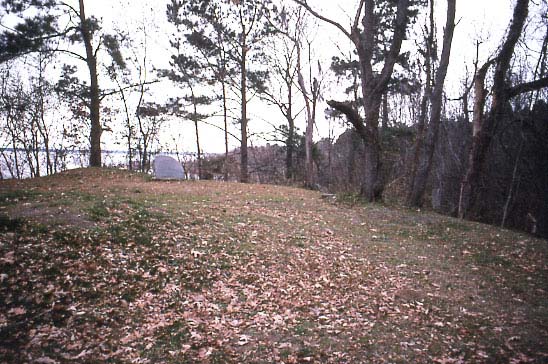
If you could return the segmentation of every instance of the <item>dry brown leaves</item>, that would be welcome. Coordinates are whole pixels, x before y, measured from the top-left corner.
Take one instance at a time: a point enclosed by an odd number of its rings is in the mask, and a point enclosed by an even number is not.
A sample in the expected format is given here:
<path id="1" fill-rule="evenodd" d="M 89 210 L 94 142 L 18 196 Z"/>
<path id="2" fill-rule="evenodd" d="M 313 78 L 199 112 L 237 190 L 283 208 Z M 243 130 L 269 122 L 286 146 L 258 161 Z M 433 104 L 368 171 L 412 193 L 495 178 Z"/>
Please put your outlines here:
<path id="1" fill-rule="evenodd" d="M 219 363 L 311 363 L 429 362 L 446 363 L 483 362 L 544 362 L 548 357 L 546 242 L 491 228 L 436 216 L 376 206 L 352 207 L 322 201 L 317 193 L 285 187 L 206 182 L 147 182 L 140 177 L 116 171 L 80 170 L 58 177 L 1 185 L 0 190 L 6 196 L 15 191 L 35 190 L 21 202 L 6 197 L 0 211 L 15 218 L 23 203 L 49 209 L 56 204 L 80 218 L 61 221 L 27 219 L 22 226 L 6 222 L 0 240 L 0 362 L 62 363 L 67 362 L 173 363 L 190 362 Z M 75 221 L 88 221 L 75 227 Z"/>

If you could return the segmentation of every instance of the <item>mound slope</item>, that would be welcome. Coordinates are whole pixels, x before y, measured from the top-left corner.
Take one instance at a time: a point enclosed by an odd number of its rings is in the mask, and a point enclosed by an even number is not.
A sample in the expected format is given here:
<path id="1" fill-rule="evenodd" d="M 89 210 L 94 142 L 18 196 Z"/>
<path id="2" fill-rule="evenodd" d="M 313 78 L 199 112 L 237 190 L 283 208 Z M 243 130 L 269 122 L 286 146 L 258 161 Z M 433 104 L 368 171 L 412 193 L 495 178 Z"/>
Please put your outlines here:
<path id="1" fill-rule="evenodd" d="M 489 362 L 546 362 L 548 358 L 548 295 L 547 242 L 522 234 L 441 216 L 376 205 L 353 205 L 323 201 L 317 192 L 285 187 L 201 181 L 152 181 L 141 175 L 112 170 L 84 169 L 33 180 L 0 182 L 0 362 L 26 362 L 49 363 L 104 361 L 130 363 L 278 363 Z"/>

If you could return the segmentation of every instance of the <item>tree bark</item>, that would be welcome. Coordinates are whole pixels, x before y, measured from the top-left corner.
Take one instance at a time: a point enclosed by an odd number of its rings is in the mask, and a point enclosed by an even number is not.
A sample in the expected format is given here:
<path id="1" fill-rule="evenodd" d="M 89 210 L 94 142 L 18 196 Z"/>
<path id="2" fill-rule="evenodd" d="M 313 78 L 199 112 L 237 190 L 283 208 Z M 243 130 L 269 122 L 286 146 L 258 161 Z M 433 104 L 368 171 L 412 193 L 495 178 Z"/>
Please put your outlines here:
<path id="1" fill-rule="evenodd" d="M 383 93 L 382 104 L 382 121 L 381 125 L 383 130 L 387 130 L 389 126 L 389 118 L 388 99 L 388 92 Z"/>
<path id="2" fill-rule="evenodd" d="M 410 188 L 407 202 L 409 206 L 417 207 L 421 207 L 423 203 L 423 199 L 432 164 L 439 133 L 439 125 L 440 127 L 444 84 L 449 64 L 452 41 L 455 25 L 455 20 L 456 0 L 447 0 L 447 16 L 443 39 L 443 45 L 439 68 L 436 73 L 435 81 L 431 99 L 430 114 L 430 120 L 423 149 L 420 144 L 417 144 L 416 156 L 420 156 L 417 162 L 415 172 L 411 180 Z M 432 8 L 435 1 L 431 0 Z"/>
<path id="3" fill-rule="evenodd" d="M 90 105 L 89 103 L 91 125 L 90 136 L 90 156 L 89 165 L 92 167 L 102 167 L 101 144 L 102 126 L 100 120 L 100 92 L 98 80 L 97 65 L 97 61 L 92 44 L 92 36 L 91 31 L 88 26 L 88 22 L 85 13 L 84 0 L 79 0 L 79 6 L 80 28 L 81 33 L 85 47 L 86 53 L 86 62 L 89 70 L 90 78 Z"/>

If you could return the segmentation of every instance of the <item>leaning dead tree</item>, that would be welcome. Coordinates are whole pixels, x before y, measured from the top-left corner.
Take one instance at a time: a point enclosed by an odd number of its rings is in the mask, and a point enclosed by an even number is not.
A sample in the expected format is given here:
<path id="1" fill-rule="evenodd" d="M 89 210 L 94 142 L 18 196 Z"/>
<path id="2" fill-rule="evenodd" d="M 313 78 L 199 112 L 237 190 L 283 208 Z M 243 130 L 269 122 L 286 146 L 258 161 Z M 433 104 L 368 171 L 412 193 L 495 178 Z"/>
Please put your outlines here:
<path id="1" fill-rule="evenodd" d="M 498 127 L 508 113 L 509 101 L 518 95 L 548 87 L 548 77 L 541 78 L 533 81 L 510 86 L 507 77 L 516 45 L 521 37 L 528 14 L 529 0 L 517 0 L 508 33 L 497 56 L 493 59 L 486 62 L 478 71 L 474 80 L 474 103 L 472 145 L 468 158 L 468 165 L 466 173 L 461 184 L 458 214 L 460 218 L 468 218 L 478 195 L 480 180 L 488 151 L 496 131 Z M 488 92 L 485 88 L 485 80 L 488 70 L 494 64 L 495 66 L 491 96 L 491 108 L 486 114 L 484 111 Z"/>
<path id="2" fill-rule="evenodd" d="M 347 116 L 348 120 L 356 130 L 365 145 L 364 162 L 365 162 L 364 181 L 361 187 L 361 195 L 368 201 L 381 201 L 384 188 L 384 183 L 381 172 L 381 140 L 379 132 L 379 118 L 383 95 L 385 94 L 395 66 L 400 55 L 401 46 L 406 34 L 411 0 L 400 0 L 396 1 L 395 13 L 388 29 L 379 26 L 379 15 L 376 11 L 375 0 L 360 0 L 353 22 L 349 30 L 337 22 L 320 14 L 311 7 L 306 0 L 293 0 L 317 18 L 336 27 L 352 42 L 357 52 L 360 68 L 360 83 L 363 100 L 362 105 L 366 115 L 362 118 L 359 113 L 350 103 L 331 100 L 327 104 Z M 391 41 L 386 52 L 382 52 L 377 36 L 388 32 L 392 33 Z M 380 73 L 374 70 L 375 55 L 381 52 L 384 59 Z"/>

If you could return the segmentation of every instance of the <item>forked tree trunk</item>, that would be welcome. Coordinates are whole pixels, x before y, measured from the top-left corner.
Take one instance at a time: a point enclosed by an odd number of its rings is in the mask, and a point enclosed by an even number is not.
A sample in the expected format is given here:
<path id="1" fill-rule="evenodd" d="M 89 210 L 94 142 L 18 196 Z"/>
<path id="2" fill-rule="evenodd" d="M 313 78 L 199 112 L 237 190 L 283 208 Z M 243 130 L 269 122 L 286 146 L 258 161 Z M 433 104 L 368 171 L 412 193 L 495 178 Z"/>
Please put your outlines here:
<path id="1" fill-rule="evenodd" d="M 293 180 L 295 175 L 294 164 L 294 150 L 295 128 L 295 123 L 293 115 L 293 94 L 292 90 L 294 77 L 292 75 L 290 71 L 291 63 L 287 61 L 285 70 L 284 81 L 285 85 L 287 89 L 287 109 L 282 111 L 285 115 L 288 126 L 288 134 L 286 140 L 286 148 L 285 171 L 285 177 L 289 180 Z"/>
<path id="2" fill-rule="evenodd" d="M 375 47 L 375 36 L 376 16 L 374 12 L 375 4 L 374 0 L 364 0 L 364 16 L 362 22 L 364 29 L 364 34 L 354 31 L 351 35 L 357 50 L 361 69 L 361 86 L 365 112 L 365 133 L 359 133 L 364 140 L 365 170 L 364 182 L 361 188 L 361 194 L 368 202 L 381 201 L 385 183 L 382 175 L 381 144 L 381 138 L 379 132 L 379 117 L 382 98 L 386 91 L 399 55 L 402 43 L 406 33 L 408 18 L 407 12 L 409 5 L 408 0 L 398 0 L 397 9 L 394 25 L 394 32 L 390 48 L 386 56 L 384 64 L 380 74 L 376 75 L 373 70 L 373 51 Z"/>
<path id="3" fill-rule="evenodd" d="M 409 0 L 398 0 L 391 44 L 385 55 L 385 59 L 382 69 L 379 74 L 373 68 L 374 51 L 378 48 L 375 35 L 377 34 L 378 16 L 375 12 L 375 0 L 361 0 L 352 25 L 349 32 L 341 24 L 323 16 L 313 10 L 305 0 L 294 0 L 317 18 L 338 28 L 345 36 L 351 40 L 357 50 L 360 68 L 361 86 L 365 118 L 361 119 L 357 111 L 348 103 L 343 103 L 331 100 L 328 104 L 346 115 L 364 142 L 365 150 L 365 170 L 364 183 L 361 189 L 362 196 L 370 202 L 382 200 L 382 195 L 384 188 L 384 183 L 381 171 L 381 140 L 378 129 L 380 108 L 383 94 L 385 94 L 396 63 L 399 58 L 402 42 L 405 37 L 409 18 Z M 359 28 L 360 18 L 363 29 Z"/>

